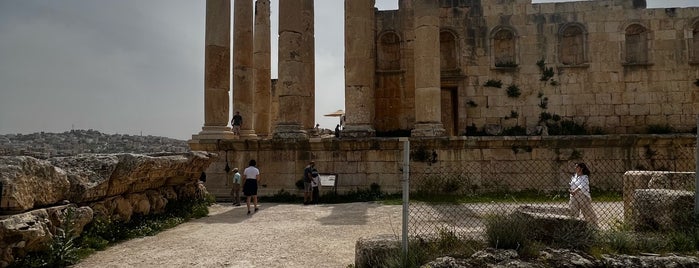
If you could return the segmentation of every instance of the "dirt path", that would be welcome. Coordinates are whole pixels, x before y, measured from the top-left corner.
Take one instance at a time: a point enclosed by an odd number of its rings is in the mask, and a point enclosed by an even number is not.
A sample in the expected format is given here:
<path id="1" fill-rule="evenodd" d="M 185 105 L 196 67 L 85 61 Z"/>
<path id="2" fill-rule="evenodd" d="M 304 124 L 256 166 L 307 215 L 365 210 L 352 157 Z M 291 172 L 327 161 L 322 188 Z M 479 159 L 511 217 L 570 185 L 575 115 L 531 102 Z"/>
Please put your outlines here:
<path id="1" fill-rule="evenodd" d="M 245 206 L 234 207 L 229 204 L 216 204 L 211 207 L 209 216 L 188 222 L 154 236 L 131 240 L 124 242 L 92 255 L 74 267 L 346 267 L 354 262 L 355 242 L 361 237 L 369 237 L 381 234 L 392 234 L 400 237 L 401 227 L 401 206 L 389 206 L 372 203 L 356 203 L 306 206 L 300 205 L 263 203 L 260 207 L 260 211 L 248 217 Z"/>

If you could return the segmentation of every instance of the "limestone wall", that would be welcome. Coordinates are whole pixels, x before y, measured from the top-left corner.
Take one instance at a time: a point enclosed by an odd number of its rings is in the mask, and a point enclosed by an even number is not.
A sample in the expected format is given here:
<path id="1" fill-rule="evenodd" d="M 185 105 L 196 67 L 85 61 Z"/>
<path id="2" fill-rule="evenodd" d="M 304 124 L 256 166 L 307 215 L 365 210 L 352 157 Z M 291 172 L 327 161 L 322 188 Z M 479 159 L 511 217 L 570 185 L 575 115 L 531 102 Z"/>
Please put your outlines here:
<path id="1" fill-rule="evenodd" d="M 644 1 L 620 0 L 605 0 L 534 4 L 526 0 L 482 0 L 479 5 L 476 1 L 453 1 L 440 7 L 440 32 L 454 36 L 453 46 L 442 38 L 442 92 L 456 91 L 457 103 L 451 112 L 457 114 L 456 118 L 442 118 L 444 125 L 455 124 L 456 131 L 452 135 L 462 134 L 467 126 L 475 125 L 480 130 L 490 124 L 512 127 L 516 125 L 528 127 L 539 125 L 541 112 L 554 114 L 609 134 L 645 133 L 647 125 L 668 125 L 682 131 L 690 131 L 696 124 L 695 118 L 699 111 L 699 86 L 694 84 L 699 77 L 699 47 L 694 35 L 699 34 L 699 7 L 687 8 L 646 9 Z M 390 117 L 408 120 L 407 126 L 411 128 L 414 112 L 411 103 L 422 103 L 413 98 L 414 84 L 399 82 L 412 77 L 412 70 L 403 68 L 400 73 L 388 73 L 377 70 L 377 125 Z M 381 35 L 390 32 L 396 31 L 401 38 L 401 63 L 404 68 L 414 54 L 408 28 L 398 28 L 401 24 L 396 20 L 406 20 L 409 10 L 377 12 L 377 65 L 381 67 Z M 508 96 L 507 88 L 514 84 L 521 95 L 514 97 Z M 489 80 L 502 82 L 501 88 L 484 86 Z M 397 85 L 402 93 L 392 94 Z M 551 76 L 544 77 L 544 71 L 551 71 Z M 377 130 L 384 130 L 384 126 L 377 126 Z"/>
<path id="2" fill-rule="evenodd" d="M 413 190 L 420 186 L 419 179 L 427 169 L 440 169 L 438 175 L 467 175 L 472 183 L 485 190 L 494 186 L 513 191 L 531 189 L 560 191 L 567 188 L 573 162 L 586 162 L 591 167 L 595 188 L 622 192 L 622 178 L 625 171 L 641 169 L 658 169 L 678 171 L 695 171 L 694 155 L 695 139 L 693 135 L 601 135 L 597 136 L 501 137 L 458 137 L 438 139 L 410 139 L 411 157 L 411 180 L 415 179 Z M 230 166 L 243 170 L 250 159 L 255 159 L 261 172 L 262 183 L 268 186 L 260 189 L 260 195 L 273 195 L 282 189 L 295 194 L 301 194 L 294 183 L 301 178 L 303 169 L 310 160 L 314 160 L 320 173 L 338 173 L 337 191 L 341 193 L 352 190 L 369 188 L 372 183 L 378 183 L 385 192 L 399 192 L 401 188 L 402 145 L 397 138 L 380 138 L 355 140 L 329 139 L 292 142 L 285 142 L 272 140 L 222 141 L 201 141 L 189 144 L 196 150 L 207 150 L 225 155 L 227 150 Z M 225 157 L 221 157 L 207 168 L 208 178 L 206 188 L 220 200 L 229 200 L 230 182 L 225 179 Z M 327 187 L 324 191 L 333 190 Z M 437 155 L 433 159 L 432 152 Z"/>

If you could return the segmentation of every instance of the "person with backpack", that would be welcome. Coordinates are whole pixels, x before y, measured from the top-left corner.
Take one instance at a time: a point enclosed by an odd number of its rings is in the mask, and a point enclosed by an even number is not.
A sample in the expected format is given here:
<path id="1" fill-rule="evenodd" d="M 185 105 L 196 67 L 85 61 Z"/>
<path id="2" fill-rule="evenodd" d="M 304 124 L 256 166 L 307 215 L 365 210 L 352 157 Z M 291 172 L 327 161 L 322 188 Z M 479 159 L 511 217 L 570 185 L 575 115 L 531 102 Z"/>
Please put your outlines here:
<path id="1" fill-rule="evenodd" d="M 312 199 L 312 183 L 313 179 L 312 174 L 315 171 L 317 174 L 317 170 L 315 168 L 315 163 L 314 161 L 310 161 L 309 165 L 307 165 L 304 169 L 304 174 L 303 179 L 304 183 L 304 205 L 307 205 L 311 203 Z"/>

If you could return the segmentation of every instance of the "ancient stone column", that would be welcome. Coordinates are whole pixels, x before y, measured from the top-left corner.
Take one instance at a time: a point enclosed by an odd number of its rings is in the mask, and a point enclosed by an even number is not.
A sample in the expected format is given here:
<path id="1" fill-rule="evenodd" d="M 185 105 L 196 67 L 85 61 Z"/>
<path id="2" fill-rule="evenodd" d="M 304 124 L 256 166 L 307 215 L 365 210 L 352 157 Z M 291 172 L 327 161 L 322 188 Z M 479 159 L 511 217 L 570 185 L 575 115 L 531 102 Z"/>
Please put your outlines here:
<path id="1" fill-rule="evenodd" d="M 304 93 L 302 128 L 307 131 L 312 130 L 315 126 L 315 49 L 314 26 L 314 0 L 305 0 L 302 4 L 302 15 L 303 21 L 302 42 L 301 46 L 304 52 L 301 54 L 303 65 L 304 75 L 302 79 Z"/>
<path id="2" fill-rule="evenodd" d="M 246 139 L 257 138 L 254 128 L 254 89 L 253 66 L 253 4 L 252 0 L 234 0 L 234 13 L 233 46 L 234 51 L 233 58 L 233 112 L 239 112 L 243 118 L 243 122 L 240 133 L 241 138 Z"/>
<path id="3" fill-rule="evenodd" d="M 279 38 L 277 95 L 279 99 L 279 117 L 272 137 L 280 139 L 308 139 L 307 130 L 313 127 L 314 99 L 314 60 L 313 29 L 313 0 L 285 0 L 279 2 Z"/>
<path id="4" fill-rule="evenodd" d="M 345 124 L 341 137 L 360 137 L 375 136 L 375 131 L 373 127 L 373 120 L 374 116 L 375 64 L 374 13 L 375 0 L 345 0 L 345 110 Z"/>
<path id="5" fill-rule="evenodd" d="M 445 136 L 445 130 L 441 122 L 440 65 L 440 61 L 439 16 L 439 1 L 429 0 L 414 0 L 414 16 L 415 42 L 414 50 L 415 86 L 415 115 L 416 121 L 410 136 L 422 137 Z"/>
<path id="6" fill-rule="evenodd" d="M 230 2 L 227 0 L 206 0 L 205 50 L 205 70 L 204 93 L 204 125 L 201 132 L 197 135 L 193 135 L 193 140 L 231 138 L 232 134 L 227 126 L 229 113 L 230 53 Z"/>
<path id="7" fill-rule="evenodd" d="M 254 81 L 254 120 L 254 129 L 257 135 L 261 137 L 267 137 L 271 135 L 271 60 L 270 52 L 271 50 L 270 29 L 270 0 L 256 0 L 255 5 L 254 50 L 254 67 L 253 71 Z"/>

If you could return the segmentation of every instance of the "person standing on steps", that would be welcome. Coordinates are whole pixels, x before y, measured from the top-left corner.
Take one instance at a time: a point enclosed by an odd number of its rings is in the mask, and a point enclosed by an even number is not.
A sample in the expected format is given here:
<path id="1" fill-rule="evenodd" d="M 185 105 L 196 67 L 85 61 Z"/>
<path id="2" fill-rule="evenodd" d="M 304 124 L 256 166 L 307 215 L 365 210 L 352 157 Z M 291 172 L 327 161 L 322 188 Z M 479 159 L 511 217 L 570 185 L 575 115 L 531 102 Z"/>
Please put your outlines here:
<path id="1" fill-rule="evenodd" d="M 240 197 L 241 175 L 239 172 L 238 168 L 234 168 L 233 171 L 234 175 L 233 176 L 233 181 L 232 186 L 231 193 L 233 200 L 233 205 L 236 206 L 240 206 Z"/>
<path id="2" fill-rule="evenodd" d="M 242 125 L 243 121 L 243 119 L 238 110 L 236 112 L 231 121 L 232 129 L 233 133 L 238 136 L 240 135 L 240 129 Z"/>
<path id="3" fill-rule="evenodd" d="M 256 161 L 253 159 L 249 161 L 249 166 L 244 170 L 243 175 L 244 184 L 243 187 L 243 192 L 246 197 L 247 213 L 249 216 L 251 213 L 250 206 L 251 198 L 254 203 L 254 211 L 257 212 L 258 210 L 258 201 L 257 197 L 258 185 L 260 181 L 260 172 L 256 165 Z"/>

